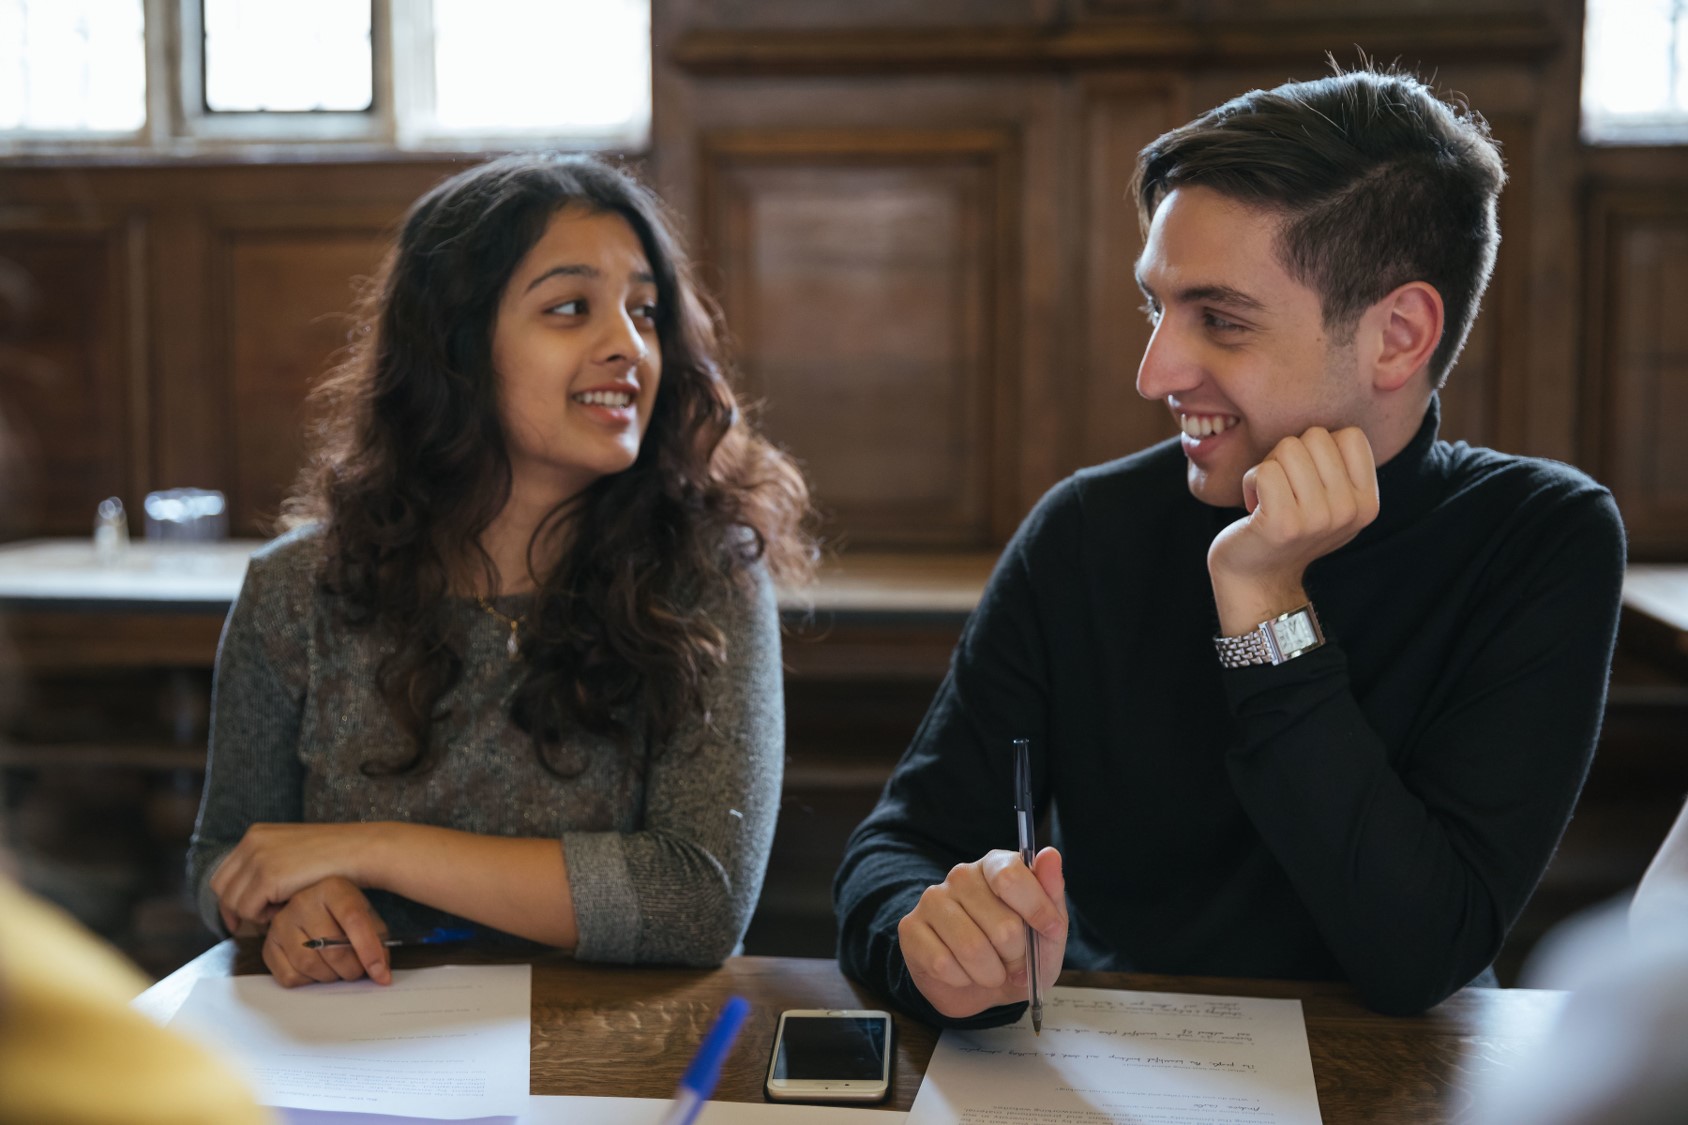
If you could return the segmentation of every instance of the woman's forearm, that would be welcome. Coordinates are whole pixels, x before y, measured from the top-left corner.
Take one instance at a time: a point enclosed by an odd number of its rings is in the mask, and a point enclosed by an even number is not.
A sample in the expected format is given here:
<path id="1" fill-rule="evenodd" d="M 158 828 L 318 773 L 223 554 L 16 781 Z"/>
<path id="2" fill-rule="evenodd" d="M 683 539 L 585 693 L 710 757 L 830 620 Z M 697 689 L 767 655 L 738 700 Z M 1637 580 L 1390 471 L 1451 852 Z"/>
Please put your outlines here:
<path id="1" fill-rule="evenodd" d="M 529 940 L 572 950 L 578 944 L 578 929 L 562 845 L 557 839 L 500 837 L 398 822 L 373 824 L 375 838 L 366 859 L 360 865 L 363 885 L 392 892 L 414 901 Z"/>

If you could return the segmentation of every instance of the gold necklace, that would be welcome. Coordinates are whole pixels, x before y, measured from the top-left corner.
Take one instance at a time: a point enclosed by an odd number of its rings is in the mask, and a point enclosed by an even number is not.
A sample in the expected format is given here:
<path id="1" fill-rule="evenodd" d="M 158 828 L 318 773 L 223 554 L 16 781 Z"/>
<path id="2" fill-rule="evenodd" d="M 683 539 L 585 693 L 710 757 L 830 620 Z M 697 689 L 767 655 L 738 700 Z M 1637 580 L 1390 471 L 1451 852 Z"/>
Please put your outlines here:
<path id="1" fill-rule="evenodd" d="M 526 617 L 526 613 L 512 617 L 496 609 L 485 597 L 477 596 L 476 601 L 484 611 L 509 628 L 509 636 L 505 647 L 511 661 L 518 659 L 520 652 L 519 630 Z"/>

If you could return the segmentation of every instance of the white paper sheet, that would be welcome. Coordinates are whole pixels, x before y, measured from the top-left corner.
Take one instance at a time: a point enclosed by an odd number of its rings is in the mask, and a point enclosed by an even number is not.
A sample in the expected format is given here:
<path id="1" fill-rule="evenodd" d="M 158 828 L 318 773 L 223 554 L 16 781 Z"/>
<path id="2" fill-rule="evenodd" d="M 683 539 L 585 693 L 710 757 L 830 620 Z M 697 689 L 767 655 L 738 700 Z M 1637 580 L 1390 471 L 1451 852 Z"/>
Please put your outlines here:
<path id="1" fill-rule="evenodd" d="M 697 1125 L 901 1125 L 909 1118 L 902 1112 L 862 1108 L 770 1103 L 738 1103 L 706 1102 L 697 1120 Z M 533 1096 L 526 1116 L 519 1119 L 518 1125 L 659 1125 L 671 1103 L 664 1099 Z"/>
<path id="2" fill-rule="evenodd" d="M 908 1125 L 1290 1125 L 1317 1125 L 1321 1121 L 1300 1001 L 1069 988 L 1055 988 L 1046 997 L 1043 1034 L 1035 1038 L 1028 1018 L 1010 1027 L 979 1031 L 944 1030 L 908 1118 Z"/>
<path id="3" fill-rule="evenodd" d="M 671 1104 L 667 1100 L 626 1098 L 534 1095 L 529 1098 L 527 1112 L 516 1118 L 483 1119 L 471 1125 L 658 1125 Z M 696 1125 L 905 1125 L 908 1114 L 896 1111 L 792 1104 L 718 1103 L 705 1103 Z M 290 1109 L 282 1114 L 287 1125 L 415 1125 L 423 1119 Z"/>
<path id="4" fill-rule="evenodd" d="M 393 984 L 384 987 L 365 980 L 283 989 L 269 975 L 201 979 L 170 1024 L 225 1055 L 246 1077 L 263 1105 L 441 1119 L 514 1116 L 526 1110 L 529 1085 L 531 965 L 453 966 L 393 972 Z"/>

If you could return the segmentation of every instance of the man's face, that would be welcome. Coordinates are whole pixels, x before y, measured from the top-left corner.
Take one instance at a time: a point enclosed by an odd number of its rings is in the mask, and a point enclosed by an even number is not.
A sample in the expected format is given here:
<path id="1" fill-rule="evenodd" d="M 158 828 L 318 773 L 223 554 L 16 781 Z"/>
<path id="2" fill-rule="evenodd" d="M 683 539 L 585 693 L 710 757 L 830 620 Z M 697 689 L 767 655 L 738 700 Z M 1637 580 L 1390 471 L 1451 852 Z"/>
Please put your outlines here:
<path id="1" fill-rule="evenodd" d="M 1136 273 L 1148 304 L 1153 332 L 1139 368 L 1137 388 L 1145 398 L 1164 400 L 1181 428 L 1191 494 L 1210 506 L 1235 507 L 1243 505 L 1242 478 L 1285 436 L 1297 436 L 1316 424 L 1331 428 L 1368 424 L 1373 406 L 1369 387 L 1356 361 L 1352 341 L 1335 342 L 1326 335 L 1318 295 L 1292 278 L 1279 263 L 1274 249 L 1279 217 L 1200 186 L 1171 191 L 1156 210 Z"/>

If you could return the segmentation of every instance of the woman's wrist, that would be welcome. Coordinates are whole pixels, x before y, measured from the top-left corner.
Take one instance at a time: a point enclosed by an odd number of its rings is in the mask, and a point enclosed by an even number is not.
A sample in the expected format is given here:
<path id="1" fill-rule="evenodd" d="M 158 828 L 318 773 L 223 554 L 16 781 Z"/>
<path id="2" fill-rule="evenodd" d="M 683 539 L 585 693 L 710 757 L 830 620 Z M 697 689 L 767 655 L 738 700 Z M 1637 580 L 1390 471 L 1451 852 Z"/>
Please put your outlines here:
<path id="1" fill-rule="evenodd" d="M 395 858 L 403 853 L 403 838 L 413 826 L 402 822 L 385 821 L 381 822 L 362 822 L 354 826 L 354 834 L 348 866 L 348 878 L 361 889 L 393 890 Z"/>

